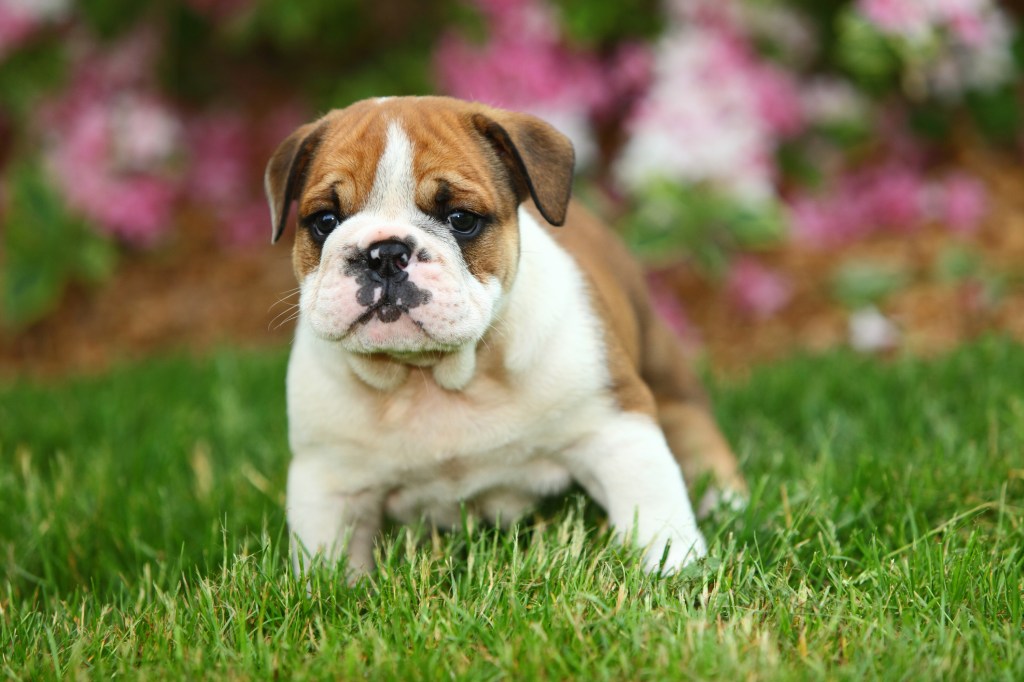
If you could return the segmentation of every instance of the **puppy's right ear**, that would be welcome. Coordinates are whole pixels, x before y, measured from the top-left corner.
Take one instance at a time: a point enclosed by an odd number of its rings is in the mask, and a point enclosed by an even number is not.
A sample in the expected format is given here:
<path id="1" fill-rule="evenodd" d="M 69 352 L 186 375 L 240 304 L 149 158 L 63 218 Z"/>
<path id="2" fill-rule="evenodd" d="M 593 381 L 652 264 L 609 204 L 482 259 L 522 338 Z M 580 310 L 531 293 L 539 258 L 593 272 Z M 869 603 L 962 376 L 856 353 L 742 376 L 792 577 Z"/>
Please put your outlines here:
<path id="1" fill-rule="evenodd" d="M 305 173 L 322 136 L 323 127 L 315 122 L 301 126 L 284 140 L 271 157 L 266 168 L 264 180 L 265 191 L 270 209 L 272 225 L 272 243 L 276 243 L 285 229 L 291 203 L 295 199 L 303 184 Z"/>

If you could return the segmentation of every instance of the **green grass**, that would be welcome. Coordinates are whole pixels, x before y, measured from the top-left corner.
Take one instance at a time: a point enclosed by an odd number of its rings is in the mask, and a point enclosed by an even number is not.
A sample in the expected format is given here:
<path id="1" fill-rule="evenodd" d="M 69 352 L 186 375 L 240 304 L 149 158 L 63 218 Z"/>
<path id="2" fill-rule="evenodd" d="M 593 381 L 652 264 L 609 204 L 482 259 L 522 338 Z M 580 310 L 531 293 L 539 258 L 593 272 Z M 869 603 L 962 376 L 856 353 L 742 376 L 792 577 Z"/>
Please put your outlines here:
<path id="1" fill-rule="evenodd" d="M 841 352 L 814 359 L 796 359 L 757 371 L 748 380 L 713 384 L 719 418 L 744 461 L 754 494 L 749 509 L 704 523 L 713 556 L 680 576 L 660 580 L 641 574 L 630 554 L 609 543 L 596 508 L 573 497 L 507 533 L 471 524 L 457 534 L 394 530 L 381 547 L 381 571 L 352 589 L 325 572 L 299 583 L 288 569 L 283 511 L 287 451 L 283 392 L 284 354 L 223 353 L 206 361 L 162 360 L 60 385 L 17 385 L 0 388 L 0 675 L 26 679 L 73 677 L 291 679 L 438 679 L 456 676 L 478 679 L 1024 679 L 1024 348 L 991 339 L 939 360 L 883 363 Z"/>

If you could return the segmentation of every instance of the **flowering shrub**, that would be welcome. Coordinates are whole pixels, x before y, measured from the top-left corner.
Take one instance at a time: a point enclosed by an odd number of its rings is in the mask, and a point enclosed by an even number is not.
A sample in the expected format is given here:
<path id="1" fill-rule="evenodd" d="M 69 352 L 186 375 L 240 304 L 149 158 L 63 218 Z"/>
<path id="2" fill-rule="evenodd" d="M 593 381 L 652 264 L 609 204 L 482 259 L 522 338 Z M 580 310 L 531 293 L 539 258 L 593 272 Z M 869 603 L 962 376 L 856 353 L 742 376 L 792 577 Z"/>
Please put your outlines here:
<path id="1" fill-rule="evenodd" d="M 0 59 L 13 52 L 30 40 L 33 35 L 49 24 L 57 22 L 67 16 L 70 11 L 70 0 L 1 0 L 0 5 Z"/>
<path id="2" fill-rule="evenodd" d="M 720 278 L 738 309 L 759 318 L 782 310 L 794 287 L 760 261 L 756 252 L 788 238 L 814 249 L 836 248 L 876 234 L 913 231 L 938 222 L 960 235 L 976 230 L 986 212 L 985 188 L 962 170 L 936 168 L 932 159 L 948 137 L 950 121 L 974 119 L 982 130 L 1011 140 L 1021 132 L 1014 20 L 993 0 L 877 0 L 760 2 L 756 0 L 642 0 L 635 3 L 597 3 L 580 0 L 439 0 L 402 3 L 397 11 L 351 0 L 220 0 L 140 1 L 0 0 L 0 130 L 16 133 L 0 139 L 0 170 L 5 176 L 5 318 L 22 324 L 46 312 L 68 277 L 99 276 L 116 249 L 89 249 L 88 267 L 70 253 L 40 276 L 24 265 L 41 257 L 33 232 L 39 200 L 58 204 L 45 213 L 50 229 L 124 249 L 151 248 L 172 239 L 183 215 L 203 215 L 221 239 L 234 243 L 262 239 L 268 234 L 260 180 L 263 161 L 280 138 L 311 113 L 370 95 L 440 92 L 539 114 L 567 133 L 577 146 L 580 175 L 613 199 L 629 242 L 658 265 L 686 258 Z"/>
<path id="3" fill-rule="evenodd" d="M 957 233 L 968 233 L 977 229 L 985 212 L 985 191 L 980 181 L 956 171 L 936 180 L 925 180 L 918 169 L 892 162 L 844 174 L 835 179 L 830 193 L 822 196 L 800 195 L 793 200 L 790 207 L 791 226 L 793 238 L 821 247 L 841 246 L 877 233 L 914 230 L 926 222 L 941 222 Z"/>
<path id="4" fill-rule="evenodd" d="M 615 165 L 616 177 L 629 192 L 638 192 L 651 183 L 662 179 L 685 184 L 708 183 L 741 201 L 761 202 L 772 198 L 776 167 L 772 161 L 778 141 L 799 132 L 804 125 L 796 85 L 790 74 L 756 56 L 748 39 L 743 35 L 724 3 L 680 3 L 674 20 L 656 48 L 654 75 L 651 87 L 638 102 L 627 124 L 627 141 Z"/>
<path id="5" fill-rule="evenodd" d="M 450 31 L 443 35 L 435 53 L 435 64 L 439 85 L 446 93 L 465 99 L 485 102 L 500 107 L 532 113 L 553 123 L 572 139 L 581 166 L 593 161 L 597 153 L 595 122 L 610 115 L 618 102 L 643 90 L 649 80 L 650 58 L 648 48 L 635 41 L 625 41 L 606 56 L 564 42 L 553 8 L 538 0 L 481 0 L 478 4 L 486 24 L 488 35 L 486 43 L 476 44 L 461 33 Z"/>
<path id="6" fill-rule="evenodd" d="M 323 48 L 336 25 L 346 25 L 364 11 L 356 0 L 303 3 L 301 8 L 283 0 L 188 0 L 184 2 L 109 0 L 73 4 L 68 0 L 0 0 L 0 169 L 5 181 L 0 203 L 5 219 L 0 321 L 19 326 L 39 318 L 56 302 L 67 279 L 95 279 L 110 271 L 116 250 L 97 245 L 116 245 L 120 250 L 153 248 L 172 240 L 184 216 L 202 216 L 222 242 L 247 243 L 268 238 L 267 211 L 262 192 L 262 167 L 277 143 L 319 106 L 396 89 L 428 91 L 428 79 L 376 77 L 386 59 L 351 71 L 353 89 L 324 83 L 319 75 L 295 79 L 315 57 L 338 55 L 340 48 Z M 84 243 L 90 246 L 58 252 L 53 243 Z M 415 35 L 413 28 L 386 25 L 382 29 Z M 429 44 L 412 39 L 416 55 L 425 52 Z M 405 52 L 378 48 L 408 60 Z M 288 48 L 274 54 L 275 44 Z"/>
<path id="7" fill-rule="evenodd" d="M 1011 20 L 992 0 L 859 0 L 847 3 L 765 3 L 737 0 L 669 0 L 661 35 L 649 45 L 618 35 L 616 46 L 629 45 L 646 69 L 634 68 L 625 88 L 614 76 L 626 59 L 597 34 L 582 44 L 605 44 L 603 52 L 581 48 L 578 34 L 567 38 L 552 7 L 539 1 L 477 0 L 489 39 L 470 48 L 464 35 L 447 36 L 437 58 L 441 86 L 451 93 L 544 113 L 585 149 L 590 149 L 609 94 L 625 110 L 619 144 L 599 158 L 587 153 L 583 159 L 607 167 L 592 169 L 599 178 L 607 170 L 614 192 L 626 198 L 624 224 L 633 247 L 661 264 L 684 256 L 724 278 L 727 293 L 739 309 L 756 316 L 772 315 L 784 306 L 792 286 L 746 253 L 789 237 L 816 248 L 835 248 L 878 233 L 909 232 L 936 221 L 961 234 L 975 230 L 985 215 L 986 199 L 982 184 L 960 171 L 934 172 L 928 157 L 937 142 L 919 138 L 915 118 L 949 121 L 970 110 L 972 92 L 990 96 L 1012 83 L 1018 71 L 1011 48 L 1015 33 Z M 1019 94 L 1012 91 L 995 108 L 1014 112 Z M 572 68 L 554 69 L 559 60 Z"/>
<path id="8" fill-rule="evenodd" d="M 153 37 L 142 31 L 104 51 L 84 41 L 76 46 L 76 57 L 70 76 L 71 85 L 44 104 L 38 123 L 47 168 L 70 208 L 94 224 L 98 230 L 136 244 L 152 244 L 171 224 L 180 177 L 177 161 L 184 135 L 179 116 L 147 79 L 153 77 Z"/>
<path id="9" fill-rule="evenodd" d="M 989 0 L 858 0 L 853 11 L 845 15 L 842 27 L 850 66 L 864 77 L 898 76 L 906 92 L 913 97 L 937 96 L 949 99 L 956 99 L 969 90 L 989 89 L 1009 83 L 1015 73 L 1012 51 L 1013 32 L 1008 18 L 998 6 Z"/>

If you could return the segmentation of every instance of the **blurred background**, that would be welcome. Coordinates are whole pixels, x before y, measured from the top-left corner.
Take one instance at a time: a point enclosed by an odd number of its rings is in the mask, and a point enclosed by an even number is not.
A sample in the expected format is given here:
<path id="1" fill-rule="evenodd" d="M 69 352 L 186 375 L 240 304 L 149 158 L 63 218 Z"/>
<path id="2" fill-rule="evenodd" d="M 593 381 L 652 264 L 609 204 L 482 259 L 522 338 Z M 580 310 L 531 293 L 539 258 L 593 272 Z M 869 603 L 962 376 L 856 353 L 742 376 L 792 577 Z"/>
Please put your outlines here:
<path id="1" fill-rule="evenodd" d="M 692 350 L 727 372 L 796 352 L 848 345 L 868 353 L 932 353 L 993 330 L 1024 339 L 1024 122 L 1024 47 L 1019 29 L 1024 3 L 985 0 L 379 0 L 0 0 L 0 375 L 96 372 L 122 359 L 225 345 L 283 345 L 291 335 L 294 282 L 287 243 L 272 248 L 261 179 L 267 156 L 295 125 L 367 96 L 440 93 L 536 113 L 571 136 L 579 152 L 576 195 L 608 217 L 646 264 L 658 308 Z"/>

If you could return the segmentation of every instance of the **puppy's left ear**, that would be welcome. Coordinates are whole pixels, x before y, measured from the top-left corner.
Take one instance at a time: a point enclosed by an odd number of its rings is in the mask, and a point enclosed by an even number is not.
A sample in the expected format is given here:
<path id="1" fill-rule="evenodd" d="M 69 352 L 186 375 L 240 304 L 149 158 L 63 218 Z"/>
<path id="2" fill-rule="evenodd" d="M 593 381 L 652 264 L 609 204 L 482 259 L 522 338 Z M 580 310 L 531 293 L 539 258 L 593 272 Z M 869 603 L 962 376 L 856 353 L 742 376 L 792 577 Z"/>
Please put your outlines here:
<path id="1" fill-rule="evenodd" d="M 551 224 L 559 226 L 564 223 L 571 194 L 575 155 L 571 141 L 551 125 L 536 117 L 526 114 L 492 110 L 485 113 L 474 114 L 473 124 L 495 147 L 512 174 L 521 200 L 531 196 L 542 216 Z"/>
<path id="2" fill-rule="evenodd" d="M 264 186 L 271 214 L 272 228 L 272 243 L 276 243 L 285 229 L 291 203 L 299 191 L 306 171 L 322 135 L 322 127 L 315 122 L 301 126 L 284 140 L 271 157 L 265 171 Z"/>

